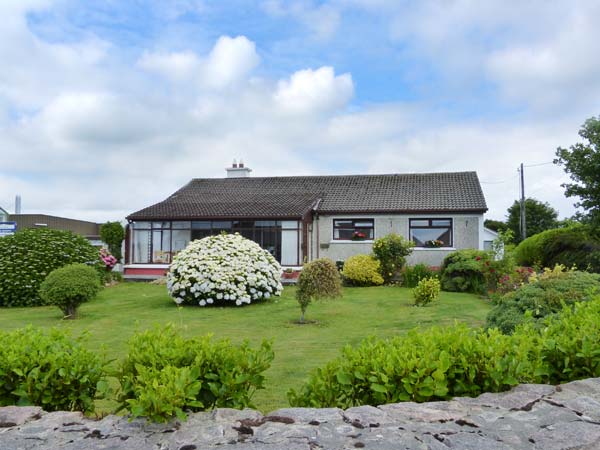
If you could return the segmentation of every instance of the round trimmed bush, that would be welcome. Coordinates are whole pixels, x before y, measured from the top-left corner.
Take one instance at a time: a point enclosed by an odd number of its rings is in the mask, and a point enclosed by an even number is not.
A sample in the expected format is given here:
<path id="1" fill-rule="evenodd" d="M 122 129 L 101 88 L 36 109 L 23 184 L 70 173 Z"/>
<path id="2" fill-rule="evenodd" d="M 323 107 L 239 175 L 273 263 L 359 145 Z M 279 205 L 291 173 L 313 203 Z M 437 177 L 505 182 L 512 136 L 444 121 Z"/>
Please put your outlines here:
<path id="1" fill-rule="evenodd" d="M 370 255 L 359 254 L 351 257 L 345 261 L 342 275 L 347 282 L 355 286 L 376 286 L 384 284 L 384 280 L 380 272 L 381 267 L 379 261 Z"/>
<path id="2" fill-rule="evenodd" d="M 83 303 L 88 301 L 95 297 L 101 288 L 98 272 L 93 268 L 84 264 L 79 263 L 62 267 L 51 272 L 45 280 L 41 284 L 39 292 L 40 297 L 47 303 L 59 307 L 67 318 L 75 318 L 77 308 Z"/>
<path id="3" fill-rule="evenodd" d="M 83 263 L 96 268 L 99 264 L 98 251 L 84 238 L 71 232 L 48 229 L 28 229 L 17 232 L 13 235 L 0 238 L 0 306 L 36 306 L 45 304 L 38 294 L 39 286 L 51 271 L 66 265 L 76 263 Z"/>
<path id="4" fill-rule="evenodd" d="M 215 304 L 231 304 L 239 306 L 281 294 L 282 288 L 280 277 L 282 272 L 280 265 L 269 252 L 261 248 L 258 244 L 236 233 L 211 236 L 190 242 L 187 247 L 175 256 L 167 276 L 167 290 L 177 304 L 184 304 L 205 306 Z"/>
<path id="5" fill-rule="evenodd" d="M 521 242 L 515 249 L 514 255 L 517 263 L 523 265 L 546 267 L 551 267 L 560 264 L 570 267 L 575 266 L 579 269 L 600 273 L 600 243 L 586 226 L 575 225 L 567 228 L 551 229 L 529 237 Z"/>

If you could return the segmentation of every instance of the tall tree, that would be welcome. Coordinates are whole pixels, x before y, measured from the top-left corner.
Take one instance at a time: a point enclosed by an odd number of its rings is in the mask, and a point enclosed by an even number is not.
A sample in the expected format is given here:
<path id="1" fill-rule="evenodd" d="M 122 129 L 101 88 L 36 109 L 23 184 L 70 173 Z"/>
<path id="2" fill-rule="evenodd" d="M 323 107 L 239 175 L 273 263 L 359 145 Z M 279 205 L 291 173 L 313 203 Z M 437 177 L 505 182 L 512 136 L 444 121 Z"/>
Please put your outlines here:
<path id="1" fill-rule="evenodd" d="M 558 212 L 547 203 L 531 198 L 525 198 L 525 213 L 527 236 L 533 235 L 549 229 L 558 227 Z M 512 206 L 508 208 L 507 226 L 514 234 L 516 244 L 522 240 L 520 232 L 520 201 L 515 201 Z"/>
<path id="2" fill-rule="evenodd" d="M 489 229 L 496 232 L 501 231 L 505 231 L 509 228 L 508 227 L 506 223 L 502 221 L 491 219 L 486 219 L 484 222 L 484 226 Z"/>
<path id="3" fill-rule="evenodd" d="M 561 184 L 565 189 L 565 196 L 570 197 L 579 197 L 579 201 L 574 206 L 583 208 L 591 224 L 598 230 L 600 229 L 600 116 L 588 119 L 578 133 L 586 142 L 574 144 L 567 149 L 559 147 L 556 152 L 554 163 L 562 166 L 573 182 Z"/>

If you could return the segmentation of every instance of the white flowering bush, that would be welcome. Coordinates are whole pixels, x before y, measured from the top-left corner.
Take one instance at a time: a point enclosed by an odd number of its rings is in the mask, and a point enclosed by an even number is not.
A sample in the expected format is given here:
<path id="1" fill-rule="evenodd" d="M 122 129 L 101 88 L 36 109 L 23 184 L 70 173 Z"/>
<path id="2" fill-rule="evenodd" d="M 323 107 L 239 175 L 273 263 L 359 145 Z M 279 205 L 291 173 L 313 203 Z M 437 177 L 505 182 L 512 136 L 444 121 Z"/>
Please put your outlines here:
<path id="1" fill-rule="evenodd" d="M 227 303 L 239 306 L 255 301 L 281 295 L 282 287 L 280 279 L 282 271 L 280 265 L 271 254 L 256 243 L 237 234 L 211 236 L 190 242 L 187 247 L 175 256 L 167 276 L 167 290 L 177 304 L 185 304 L 205 306 L 217 303 Z"/>

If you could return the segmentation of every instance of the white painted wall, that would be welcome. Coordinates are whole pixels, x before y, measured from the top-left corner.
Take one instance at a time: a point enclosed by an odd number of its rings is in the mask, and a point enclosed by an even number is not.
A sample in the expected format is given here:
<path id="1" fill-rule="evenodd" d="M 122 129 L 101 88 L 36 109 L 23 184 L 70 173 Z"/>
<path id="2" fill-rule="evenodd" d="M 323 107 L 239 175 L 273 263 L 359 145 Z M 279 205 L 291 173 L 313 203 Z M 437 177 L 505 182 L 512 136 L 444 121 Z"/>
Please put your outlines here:
<path id="1" fill-rule="evenodd" d="M 412 265 L 422 263 L 432 266 L 439 266 L 447 254 L 457 249 L 472 248 L 478 249 L 483 247 L 483 218 L 483 214 L 423 214 L 395 215 L 352 214 L 330 216 L 320 215 L 318 219 L 313 221 L 312 230 L 309 236 L 310 242 L 310 260 L 320 257 L 327 257 L 335 261 L 344 260 L 351 256 L 358 254 L 368 254 L 372 252 L 372 241 L 341 241 L 333 239 L 333 219 L 374 219 L 374 231 L 375 239 L 382 237 L 393 232 L 408 238 L 409 234 L 409 219 L 428 218 L 453 218 L 453 248 L 415 248 L 412 255 L 407 258 L 408 264 Z"/>

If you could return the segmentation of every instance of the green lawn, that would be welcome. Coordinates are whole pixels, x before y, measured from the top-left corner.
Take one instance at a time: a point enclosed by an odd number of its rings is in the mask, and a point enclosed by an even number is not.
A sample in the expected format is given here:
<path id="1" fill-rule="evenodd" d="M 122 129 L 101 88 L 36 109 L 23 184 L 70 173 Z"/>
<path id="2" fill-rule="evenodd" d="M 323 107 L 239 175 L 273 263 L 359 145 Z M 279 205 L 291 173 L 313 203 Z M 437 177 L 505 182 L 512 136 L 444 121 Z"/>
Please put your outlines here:
<path id="1" fill-rule="evenodd" d="M 267 373 L 267 389 L 258 393 L 254 399 L 257 407 L 264 412 L 287 406 L 286 393 L 289 388 L 300 386 L 310 370 L 337 356 L 340 349 L 347 344 L 353 345 L 369 335 L 385 337 L 403 333 L 415 327 L 450 324 L 458 320 L 476 326 L 482 324 L 490 307 L 488 302 L 473 295 L 442 292 L 439 300 L 426 307 L 414 307 L 409 289 L 395 287 L 345 288 L 343 299 L 314 303 L 307 309 L 307 320 L 317 320 L 314 324 L 300 325 L 293 322 L 299 318 L 300 310 L 294 298 L 294 287 L 286 287 L 281 298 L 244 307 L 210 308 L 193 307 L 177 308 L 167 294 L 165 286 L 142 283 L 124 283 L 104 289 L 96 299 L 80 308 L 78 319 L 73 321 L 61 320 L 60 309 L 53 307 L 21 308 L 0 308 L 0 328 L 6 330 L 22 327 L 28 324 L 41 327 L 69 327 L 76 333 L 88 330 L 90 335 L 90 347 L 97 348 L 104 344 L 110 359 L 120 359 L 125 355 L 128 339 L 137 326 L 143 330 L 154 324 L 172 322 L 182 328 L 184 335 L 195 336 L 211 333 L 218 338 L 228 338 L 237 343 L 245 339 L 257 344 L 262 338 L 274 339 L 275 360 Z M 104 402 L 99 407 L 106 410 L 112 406 Z"/>

